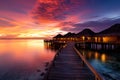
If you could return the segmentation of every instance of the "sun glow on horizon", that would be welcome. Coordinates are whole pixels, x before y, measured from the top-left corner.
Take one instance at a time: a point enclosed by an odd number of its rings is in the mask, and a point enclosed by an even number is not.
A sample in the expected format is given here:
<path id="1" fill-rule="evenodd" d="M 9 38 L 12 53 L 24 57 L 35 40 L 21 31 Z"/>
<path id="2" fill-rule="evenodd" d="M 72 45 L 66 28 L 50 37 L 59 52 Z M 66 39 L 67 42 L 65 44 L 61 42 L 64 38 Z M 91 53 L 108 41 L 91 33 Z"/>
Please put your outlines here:
<path id="1" fill-rule="evenodd" d="M 19 35 L 16 37 L 22 38 L 27 37 L 25 38 L 30 37 L 45 37 L 40 35 L 36 33 L 31 34 L 33 33 L 23 33 Z"/>
<path id="2" fill-rule="evenodd" d="M 99 1 L 95 0 L 93 3 L 89 3 L 89 1 L 84 0 L 78 1 L 80 0 L 29 0 L 29 4 L 27 0 L 10 0 L 10 4 L 9 1 L 1 0 L 0 3 L 1 8 L 0 15 L 0 38 L 31 38 L 38 37 L 47 38 L 51 38 L 56 35 L 59 34 L 65 34 L 68 32 L 72 32 L 76 33 L 86 28 L 88 28 L 96 32 L 102 31 L 103 30 L 107 28 L 113 24 L 118 23 L 120 22 L 119 16 L 120 12 L 118 12 L 119 8 L 119 5 L 120 1 L 110 1 L 111 5 L 106 5 L 102 6 L 102 3 L 107 2 L 105 1 L 101 1 L 100 5 L 93 5 L 95 4 L 99 4 Z M 106 6 L 111 8 L 111 10 L 107 10 Z M 88 6 L 91 6 L 89 9 Z M 98 11 L 99 9 L 100 11 L 100 12 Z"/>
<path id="3" fill-rule="evenodd" d="M 41 29 L 32 29 L 31 31 L 31 29 L 23 31 L 22 33 L 21 30 L 14 32 L 10 32 L 9 34 L 9 31 L 3 32 L 0 34 L 0 38 L 46 38 L 47 39 L 48 38 L 49 39 L 60 33 L 65 34 L 68 32 L 64 31 L 63 31 L 59 28 L 52 28 L 54 29 L 48 28 L 50 29 L 39 30 Z"/>

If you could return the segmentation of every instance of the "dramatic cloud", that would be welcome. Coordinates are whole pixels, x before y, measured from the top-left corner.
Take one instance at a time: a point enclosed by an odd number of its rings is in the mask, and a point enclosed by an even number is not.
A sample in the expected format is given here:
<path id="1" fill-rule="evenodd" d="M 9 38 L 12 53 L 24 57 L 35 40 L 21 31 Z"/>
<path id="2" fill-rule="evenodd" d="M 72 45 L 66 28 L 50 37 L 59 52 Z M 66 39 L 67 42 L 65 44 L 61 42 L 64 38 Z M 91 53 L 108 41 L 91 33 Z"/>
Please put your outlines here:
<path id="1" fill-rule="evenodd" d="M 59 33 L 64 34 L 68 32 L 69 31 L 78 33 L 76 32 L 78 32 L 86 28 L 89 28 L 95 31 L 96 32 L 98 32 L 106 28 L 107 28 L 116 23 L 120 23 L 120 15 L 119 17 L 120 11 L 120 4 L 119 6 L 120 0 L 0 0 L 0 38 L 1 36 L 12 37 L 41 37 L 48 38 L 53 37 L 53 36 L 58 34 Z"/>
<path id="2" fill-rule="evenodd" d="M 81 29 L 90 28 L 98 32 L 112 25 L 112 24 L 119 23 L 119 21 L 118 19 L 114 20 L 110 18 L 113 18 L 118 17 L 119 12 L 120 13 L 118 5 L 119 0 L 116 0 L 116 2 L 113 0 L 110 1 L 106 0 L 107 1 L 100 0 L 102 1 L 96 0 L 38 0 L 36 7 L 33 10 L 32 15 L 33 13 L 33 18 L 38 22 L 36 23 L 43 24 L 43 23 L 48 24 L 57 23 L 57 24 L 53 26 L 60 27 L 61 30 L 65 31 L 69 31 L 73 32 L 78 31 L 76 32 L 83 30 Z M 106 9 L 109 8 L 108 7 L 112 9 L 110 10 Z M 105 20 L 103 18 L 109 18 Z M 118 12 L 114 12 L 114 10 L 116 11 Z M 50 27 L 52 26 L 48 26 Z"/>
<path id="3" fill-rule="evenodd" d="M 93 31 L 98 32 L 103 30 L 113 25 L 113 24 L 120 23 L 120 18 L 116 19 L 108 18 L 110 19 L 103 19 L 96 21 L 90 21 L 82 23 L 75 24 L 71 25 L 75 27 L 71 29 L 70 28 L 69 31 L 78 32 L 86 28 L 92 29 Z M 65 28 L 64 28 L 62 29 L 65 30 L 69 30 Z"/>
<path id="4" fill-rule="evenodd" d="M 39 0 L 37 6 L 33 11 L 33 17 L 42 23 L 44 21 L 48 22 L 51 21 L 62 21 L 68 19 L 69 16 L 73 16 L 74 14 L 78 14 L 79 10 L 78 12 L 78 8 L 82 6 L 83 4 L 83 0 L 79 1 L 81 0 Z"/>
<path id="5" fill-rule="evenodd" d="M 10 12 L 8 11 L 18 12 L 24 14 L 31 10 L 33 7 L 36 1 L 37 0 L 29 0 L 29 3 L 28 0 L 0 0 L 0 10 L 2 11 L 6 11 Z"/>

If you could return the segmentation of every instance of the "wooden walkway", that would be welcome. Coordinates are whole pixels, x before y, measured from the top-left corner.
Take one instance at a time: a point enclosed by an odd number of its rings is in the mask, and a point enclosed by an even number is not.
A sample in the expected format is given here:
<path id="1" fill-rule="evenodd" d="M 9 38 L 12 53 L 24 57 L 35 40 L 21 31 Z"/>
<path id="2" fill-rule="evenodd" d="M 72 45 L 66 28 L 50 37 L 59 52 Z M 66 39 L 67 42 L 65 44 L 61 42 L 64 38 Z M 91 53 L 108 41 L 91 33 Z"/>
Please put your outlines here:
<path id="1" fill-rule="evenodd" d="M 74 47 L 74 43 L 68 43 L 66 47 L 62 49 L 58 56 L 57 57 L 53 66 L 52 66 L 46 79 L 43 80 L 94 80 L 94 76 L 93 74 L 86 65 L 83 66 L 81 58 L 79 57 L 73 48 Z"/>

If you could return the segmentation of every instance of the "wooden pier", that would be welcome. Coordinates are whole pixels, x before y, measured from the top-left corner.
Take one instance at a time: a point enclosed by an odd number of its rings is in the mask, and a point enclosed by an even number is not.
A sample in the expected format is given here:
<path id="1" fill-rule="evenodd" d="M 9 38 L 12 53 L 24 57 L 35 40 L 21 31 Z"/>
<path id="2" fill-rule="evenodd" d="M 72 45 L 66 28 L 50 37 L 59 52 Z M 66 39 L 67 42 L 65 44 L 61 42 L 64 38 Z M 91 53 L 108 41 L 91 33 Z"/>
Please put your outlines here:
<path id="1" fill-rule="evenodd" d="M 68 43 L 66 47 L 63 48 L 56 54 L 54 59 L 51 65 L 48 70 L 48 71 L 43 80 L 103 80 L 99 74 L 92 68 L 93 67 L 89 65 L 91 64 L 87 63 L 87 62 L 79 53 L 79 52 L 74 49 L 74 43 Z"/>

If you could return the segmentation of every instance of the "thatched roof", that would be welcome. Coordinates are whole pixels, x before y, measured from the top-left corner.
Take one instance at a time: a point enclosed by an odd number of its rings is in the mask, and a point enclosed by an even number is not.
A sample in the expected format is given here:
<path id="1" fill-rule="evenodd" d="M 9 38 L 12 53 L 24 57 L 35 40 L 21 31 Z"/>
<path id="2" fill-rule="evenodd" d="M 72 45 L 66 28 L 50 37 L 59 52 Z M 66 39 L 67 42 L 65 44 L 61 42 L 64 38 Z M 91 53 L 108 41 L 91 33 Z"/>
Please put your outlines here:
<path id="1" fill-rule="evenodd" d="M 120 24 L 116 24 L 112 26 L 111 27 L 100 32 L 95 36 L 120 36 Z"/>
<path id="2" fill-rule="evenodd" d="M 84 30 L 78 33 L 77 36 L 93 36 L 95 34 L 92 30 L 88 29 L 84 29 Z"/>
<path id="3" fill-rule="evenodd" d="M 60 34 L 59 34 L 54 37 L 52 38 L 59 38 L 64 37 Z"/>
<path id="4" fill-rule="evenodd" d="M 63 36 L 60 34 L 59 34 L 53 38 L 64 38 L 62 37 L 66 38 L 73 37 L 88 36 L 120 36 L 120 24 L 116 24 L 114 25 L 109 28 L 102 31 L 98 33 L 94 33 L 93 31 L 89 29 L 85 29 L 77 34 L 69 32 Z"/>
<path id="5" fill-rule="evenodd" d="M 65 37 L 75 37 L 77 35 L 74 33 L 68 32 L 68 33 L 63 36 Z"/>

